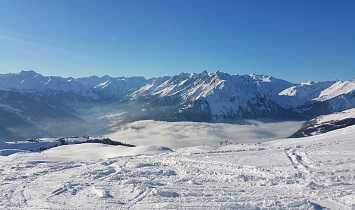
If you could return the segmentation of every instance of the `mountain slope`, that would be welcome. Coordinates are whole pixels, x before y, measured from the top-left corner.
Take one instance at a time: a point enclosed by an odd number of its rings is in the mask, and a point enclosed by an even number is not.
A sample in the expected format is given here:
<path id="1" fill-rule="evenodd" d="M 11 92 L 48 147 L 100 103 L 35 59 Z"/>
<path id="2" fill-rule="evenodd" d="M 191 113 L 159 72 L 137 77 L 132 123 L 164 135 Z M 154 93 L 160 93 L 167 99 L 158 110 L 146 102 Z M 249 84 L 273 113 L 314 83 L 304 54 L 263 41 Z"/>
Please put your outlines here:
<path id="1" fill-rule="evenodd" d="M 350 109 L 344 111 L 331 114 L 327 115 L 322 115 L 306 122 L 302 127 L 302 128 L 289 137 L 293 138 L 302 137 L 308 136 L 317 135 L 328 132 L 334 130 L 340 129 L 345 127 L 350 126 L 355 124 L 355 109 Z"/>
<path id="2" fill-rule="evenodd" d="M 0 83 L 2 111 L 9 118 L 22 123 L 32 123 L 25 120 L 30 117 L 34 124 L 45 121 L 46 117 L 59 121 L 65 119 L 70 123 L 72 118 L 85 119 L 87 126 L 99 125 L 102 129 L 122 123 L 144 120 L 185 121 L 222 122 L 232 122 L 245 118 L 269 118 L 281 120 L 307 120 L 318 116 L 355 108 L 355 80 L 342 81 L 310 82 L 295 84 L 269 76 L 252 74 L 248 75 L 232 75 L 221 72 L 182 73 L 178 75 L 147 79 L 140 77 L 133 77 L 129 78 L 121 77 L 114 78 L 109 76 L 98 77 L 94 76 L 82 78 L 66 78 L 41 75 L 33 71 L 23 71 L 17 74 L 0 74 Z M 11 99 L 4 96 L 15 93 L 21 98 L 22 104 L 11 102 Z M 0 127 L 7 128 L 8 124 L 4 121 Z M 32 113 L 22 117 L 19 113 Z M 88 128 L 85 132 L 96 130 Z M 32 106 L 36 101 L 40 103 Z"/>
<path id="3" fill-rule="evenodd" d="M 146 84 L 147 80 L 142 77 L 123 78 L 125 77 L 114 78 L 109 76 L 98 77 L 96 76 L 74 79 L 76 78 L 66 78 L 50 76 L 44 76 L 31 70 L 29 71 L 22 71 L 17 74 L 0 74 L 0 89 L 9 90 L 18 90 L 24 92 L 28 92 L 35 91 L 50 94 L 55 94 L 56 92 L 73 93 L 93 99 L 112 98 L 117 99 L 121 99 L 123 96 L 131 91 L 135 90 Z"/>
<path id="4" fill-rule="evenodd" d="M 355 80 L 350 80 L 348 81 L 309 82 L 293 86 L 284 90 L 278 94 L 279 96 L 278 102 L 282 107 L 286 108 L 290 108 L 299 113 L 303 113 L 307 116 L 311 117 L 315 117 L 324 114 L 329 114 L 334 112 L 341 111 L 355 107 Z"/>
<path id="5" fill-rule="evenodd" d="M 69 135 L 75 131 L 80 131 L 82 128 L 82 121 L 79 116 L 76 115 L 74 110 L 64 104 L 59 100 L 32 93 L 22 93 L 15 90 L 8 91 L 0 90 L 0 140 L 12 140 L 29 138 L 50 135 Z"/>
<path id="6" fill-rule="evenodd" d="M 283 110 L 273 101 L 275 94 L 286 88 L 291 86 L 292 84 L 285 81 L 276 79 L 269 76 L 257 75 L 231 75 L 219 72 L 211 73 L 203 72 L 199 74 L 182 74 L 168 78 L 164 82 L 160 80 L 155 80 L 131 94 L 131 100 L 147 101 L 154 104 L 154 108 L 160 105 L 164 106 L 170 102 L 175 109 L 174 117 L 179 120 L 223 121 L 236 119 L 246 117 L 268 117 L 278 118 L 278 112 Z"/>

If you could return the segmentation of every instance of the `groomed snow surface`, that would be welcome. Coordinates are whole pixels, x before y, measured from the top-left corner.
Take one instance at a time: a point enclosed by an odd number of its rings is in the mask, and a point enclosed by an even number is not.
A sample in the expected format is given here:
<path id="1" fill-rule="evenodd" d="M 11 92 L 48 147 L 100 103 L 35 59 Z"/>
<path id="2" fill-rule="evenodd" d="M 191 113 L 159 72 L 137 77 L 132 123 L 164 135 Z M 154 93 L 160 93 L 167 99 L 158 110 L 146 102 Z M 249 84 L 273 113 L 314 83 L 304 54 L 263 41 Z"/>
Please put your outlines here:
<path id="1" fill-rule="evenodd" d="M 7 153 L 0 156 L 0 209 L 320 209 L 324 208 L 335 209 L 355 209 L 355 126 L 345 128 L 317 136 L 294 139 L 284 139 L 266 142 L 259 144 L 252 143 L 236 144 L 221 147 L 199 146 L 181 148 L 173 150 L 157 146 L 140 146 L 133 148 L 95 144 L 84 144 L 60 146 L 40 153 L 30 152 L 21 152 Z"/>

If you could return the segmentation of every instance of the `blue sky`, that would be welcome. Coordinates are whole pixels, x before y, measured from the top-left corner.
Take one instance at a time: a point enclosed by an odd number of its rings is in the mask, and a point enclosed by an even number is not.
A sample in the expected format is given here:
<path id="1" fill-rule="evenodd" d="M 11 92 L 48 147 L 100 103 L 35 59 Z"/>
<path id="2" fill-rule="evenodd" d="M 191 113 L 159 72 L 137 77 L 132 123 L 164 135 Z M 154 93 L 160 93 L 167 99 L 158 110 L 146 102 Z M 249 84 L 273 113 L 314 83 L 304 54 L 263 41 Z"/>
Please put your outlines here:
<path id="1" fill-rule="evenodd" d="M 293 82 L 301 82 L 307 80 L 321 81 L 338 79 L 345 80 L 355 77 L 355 0 L 296 0 L 214 0 L 106 0 L 102 1 L 80 0 L 0 0 L 0 73 L 16 73 L 22 70 L 34 70 L 44 75 L 81 77 L 94 75 L 127 76 L 144 76 L 148 78 L 167 75 L 174 75 L 183 72 L 221 71 L 232 74 L 246 74 L 253 73 L 270 75 Z"/>

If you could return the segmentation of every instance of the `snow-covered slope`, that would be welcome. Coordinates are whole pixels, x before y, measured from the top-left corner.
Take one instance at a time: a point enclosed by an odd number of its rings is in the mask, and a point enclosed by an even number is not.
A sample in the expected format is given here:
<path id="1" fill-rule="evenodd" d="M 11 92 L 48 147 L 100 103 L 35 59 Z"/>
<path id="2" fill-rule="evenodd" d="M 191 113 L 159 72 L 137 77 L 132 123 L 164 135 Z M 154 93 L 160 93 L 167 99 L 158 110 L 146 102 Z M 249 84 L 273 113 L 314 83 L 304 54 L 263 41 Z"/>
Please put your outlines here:
<path id="1" fill-rule="evenodd" d="M 175 117 L 180 120 L 222 121 L 230 119 L 236 119 L 246 117 L 253 117 L 268 116 L 277 118 L 278 107 L 273 100 L 275 95 L 286 88 L 291 87 L 291 83 L 268 76 L 258 75 L 231 75 L 220 72 L 210 73 L 205 71 L 199 74 L 182 74 L 168 78 L 164 82 L 160 80 L 153 80 L 145 86 L 131 94 L 131 99 L 141 99 L 148 100 L 152 103 L 165 105 L 170 102 L 175 107 Z"/>
<path id="2" fill-rule="evenodd" d="M 160 147 L 148 146 L 133 148 L 92 144 L 69 145 L 47 150 L 41 153 L 18 152 L 7 156 L 0 156 L 0 209 L 7 209 L 353 209 L 355 205 L 355 154 L 355 127 L 352 126 L 320 135 L 296 139 L 283 139 L 260 144 L 243 144 L 215 147 L 202 146 L 183 148 L 173 151 Z"/>
<path id="3" fill-rule="evenodd" d="M 354 90 L 355 88 L 355 80 L 352 80 L 348 81 L 342 82 L 344 81 L 338 81 L 328 88 L 322 91 L 318 97 L 313 100 L 321 101 L 324 101 L 329 100 L 338 96 L 347 94 Z"/>
<path id="4" fill-rule="evenodd" d="M 354 80 L 345 81 L 309 82 L 298 84 L 292 84 L 286 81 L 263 75 L 231 75 L 220 72 L 211 73 L 207 72 L 203 72 L 199 74 L 182 74 L 168 78 L 151 80 L 148 84 L 144 86 L 130 95 L 132 101 L 142 100 L 146 102 L 141 108 L 145 110 L 155 109 L 160 106 L 165 107 L 155 114 L 162 113 L 166 120 L 176 121 L 181 120 L 204 121 L 224 121 L 232 119 L 263 117 L 282 119 L 305 119 L 323 114 L 327 114 L 355 107 L 355 103 L 354 94 L 355 84 Z"/>
<path id="5" fill-rule="evenodd" d="M 299 84 L 286 89 L 279 93 L 279 97 L 277 101 L 282 107 L 286 108 L 290 108 L 296 111 L 301 113 L 305 113 L 309 116 L 317 116 L 321 114 L 329 114 L 335 112 L 341 111 L 355 107 L 355 98 L 354 100 L 355 92 L 355 80 L 351 80 L 347 81 L 310 82 Z"/>
<path id="6" fill-rule="evenodd" d="M 317 123 L 321 124 L 324 123 L 328 123 L 332 121 L 339 120 L 337 121 L 351 118 L 355 118 L 355 109 L 350 109 L 348 110 L 347 110 L 328 115 L 323 115 L 316 118 Z"/>
<path id="7" fill-rule="evenodd" d="M 282 91 L 278 94 L 280 96 L 279 104 L 285 107 L 290 108 L 295 108 L 318 98 L 319 98 L 320 94 L 324 91 L 331 87 L 335 82 L 331 81 L 327 82 L 314 82 L 310 81 L 312 82 L 307 82 L 292 86 Z"/>
<path id="8" fill-rule="evenodd" d="M 351 109 L 340 112 L 337 112 L 332 114 L 326 115 L 322 115 L 304 123 L 304 124 L 301 129 L 294 133 L 291 137 L 300 137 L 316 135 L 328 132 L 334 130 L 342 128 L 353 125 L 355 124 L 355 109 Z"/>

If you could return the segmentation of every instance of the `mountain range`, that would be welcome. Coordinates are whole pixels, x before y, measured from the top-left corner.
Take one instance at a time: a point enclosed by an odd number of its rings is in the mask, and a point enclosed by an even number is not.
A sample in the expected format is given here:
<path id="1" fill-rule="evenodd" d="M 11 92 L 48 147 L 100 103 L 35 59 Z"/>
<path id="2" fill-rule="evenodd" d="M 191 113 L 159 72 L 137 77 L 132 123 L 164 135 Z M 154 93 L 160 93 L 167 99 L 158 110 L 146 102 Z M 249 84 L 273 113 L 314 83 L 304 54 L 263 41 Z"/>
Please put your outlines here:
<path id="1" fill-rule="evenodd" d="M 178 75 L 147 79 L 143 77 L 113 77 L 107 76 L 99 77 L 95 76 L 80 78 L 67 78 L 52 76 L 44 76 L 33 71 L 22 71 L 17 74 L 0 74 L 0 140 L 24 138 L 30 136 L 56 135 L 61 136 L 77 133 L 83 133 L 91 135 L 101 135 L 115 128 L 120 124 L 140 120 L 189 121 L 212 122 L 234 122 L 241 119 L 262 118 L 269 118 L 279 120 L 309 120 L 315 117 L 355 108 L 355 80 L 341 81 L 337 80 L 322 82 L 307 82 L 296 84 L 270 76 L 253 74 L 245 75 L 232 75 L 221 72 L 182 73 Z M 19 130 L 26 130 L 26 132 L 19 132 Z"/>

